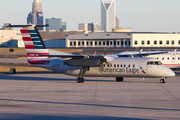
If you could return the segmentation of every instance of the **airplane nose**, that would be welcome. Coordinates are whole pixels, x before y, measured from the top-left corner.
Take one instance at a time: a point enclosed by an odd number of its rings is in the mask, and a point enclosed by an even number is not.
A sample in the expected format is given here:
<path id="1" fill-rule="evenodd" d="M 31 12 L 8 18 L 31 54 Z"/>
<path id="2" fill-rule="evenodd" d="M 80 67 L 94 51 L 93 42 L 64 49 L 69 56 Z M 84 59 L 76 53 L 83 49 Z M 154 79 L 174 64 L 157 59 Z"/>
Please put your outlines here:
<path id="1" fill-rule="evenodd" d="M 175 73 L 170 69 L 164 74 L 167 76 L 171 77 L 175 76 Z"/>

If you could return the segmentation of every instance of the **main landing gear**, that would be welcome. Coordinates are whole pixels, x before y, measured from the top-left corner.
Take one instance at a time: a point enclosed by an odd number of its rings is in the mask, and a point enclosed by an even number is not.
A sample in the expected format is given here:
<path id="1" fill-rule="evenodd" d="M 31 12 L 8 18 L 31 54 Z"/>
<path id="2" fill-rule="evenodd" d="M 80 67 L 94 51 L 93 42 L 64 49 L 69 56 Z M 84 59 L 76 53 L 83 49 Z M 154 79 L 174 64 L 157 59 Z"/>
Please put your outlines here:
<path id="1" fill-rule="evenodd" d="M 164 78 L 160 80 L 160 83 L 166 83 L 166 78 Z"/>
<path id="2" fill-rule="evenodd" d="M 77 83 L 84 83 L 84 78 L 78 77 L 77 79 Z"/>
<path id="3" fill-rule="evenodd" d="M 89 67 L 81 67 L 80 71 L 79 76 L 77 79 L 77 83 L 84 83 L 84 76 L 87 70 L 89 70 Z"/>
<path id="4" fill-rule="evenodd" d="M 123 77 L 116 77 L 116 81 L 118 82 L 122 82 L 123 81 Z"/>

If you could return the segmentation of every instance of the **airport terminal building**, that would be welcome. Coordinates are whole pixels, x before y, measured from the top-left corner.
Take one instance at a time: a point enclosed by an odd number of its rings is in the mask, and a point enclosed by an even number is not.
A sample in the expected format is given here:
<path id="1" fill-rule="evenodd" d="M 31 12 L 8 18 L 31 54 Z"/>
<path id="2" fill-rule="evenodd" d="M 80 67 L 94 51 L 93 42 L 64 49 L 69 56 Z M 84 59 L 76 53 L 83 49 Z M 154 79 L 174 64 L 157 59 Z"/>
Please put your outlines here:
<path id="1" fill-rule="evenodd" d="M 180 33 L 151 32 L 92 32 L 90 33 L 82 31 L 40 31 L 40 33 L 47 47 L 52 47 L 50 48 L 57 47 L 55 48 L 62 47 L 72 48 L 95 47 L 180 47 Z M 0 46 L 9 47 L 24 47 L 22 37 L 20 32 L 15 30 L 0 30 Z"/>
<path id="2" fill-rule="evenodd" d="M 66 38 L 66 47 L 180 47 L 180 33 L 169 33 L 145 32 L 105 32 L 101 33 L 92 33 L 78 34 L 68 35 Z"/>

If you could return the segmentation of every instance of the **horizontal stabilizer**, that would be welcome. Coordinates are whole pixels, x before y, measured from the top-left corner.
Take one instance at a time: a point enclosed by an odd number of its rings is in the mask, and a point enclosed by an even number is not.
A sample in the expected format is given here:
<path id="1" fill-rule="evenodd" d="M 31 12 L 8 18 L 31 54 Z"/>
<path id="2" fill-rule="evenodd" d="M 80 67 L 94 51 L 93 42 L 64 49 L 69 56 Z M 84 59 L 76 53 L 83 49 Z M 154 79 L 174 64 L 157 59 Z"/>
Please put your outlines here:
<path id="1" fill-rule="evenodd" d="M 32 24 L 26 25 L 13 25 L 9 24 L 5 27 L 28 27 L 32 26 L 39 27 L 48 27 L 49 25 L 48 24 L 44 25 L 30 25 Z"/>

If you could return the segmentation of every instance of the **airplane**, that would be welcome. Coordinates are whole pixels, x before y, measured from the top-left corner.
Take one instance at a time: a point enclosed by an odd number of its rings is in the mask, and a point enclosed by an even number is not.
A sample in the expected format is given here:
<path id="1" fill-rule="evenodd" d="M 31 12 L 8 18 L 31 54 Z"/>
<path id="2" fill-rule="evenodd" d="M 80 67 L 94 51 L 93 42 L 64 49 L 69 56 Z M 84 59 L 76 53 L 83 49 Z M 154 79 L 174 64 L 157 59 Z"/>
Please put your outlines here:
<path id="1" fill-rule="evenodd" d="M 178 50 L 176 49 L 173 51 L 154 51 L 156 52 L 148 51 L 143 51 L 142 53 L 143 48 L 142 50 L 138 52 L 139 51 L 133 51 L 133 52 L 131 51 L 121 52 L 116 55 L 119 57 L 152 57 L 157 59 L 158 60 L 159 60 L 165 65 L 172 69 L 175 69 L 180 68 L 180 51 L 176 51 Z"/>
<path id="2" fill-rule="evenodd" d="M 165 66 L 158 60 L 154 58 L 141 58 L 133 57 L 135 58 L 127 57 L 119 57 L 111 55 L 75 55 L 61 52 L 57 52 L 52 50 L 47 49 L 43 41 L 41 36 L 38 31 L 37 27 L 45 27 L 49 25 L 12 25 L 10 24 L 6 27 L 22 27 L 21 32 L 23 41 L 24 41 L 25 46 L 28 58 L 28 62 L 32 65 L 52 70 L 61 73 L 74 76 L 78 76 L 77 81 L 77 83 L 83 83 L 84 81 L 84 76 L 93 77 L 116 77 L 116 81 L 123 81 L 123 77 L 140 77 L 144 78 L 148 77 L 153 78 L 163 78 L 161 79 L 160 79 L 160 83 L 166 83 L 166 78 L 175 76 L 175 74 L 170 68 Z"/>

